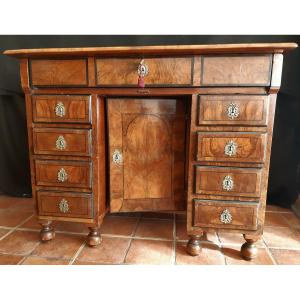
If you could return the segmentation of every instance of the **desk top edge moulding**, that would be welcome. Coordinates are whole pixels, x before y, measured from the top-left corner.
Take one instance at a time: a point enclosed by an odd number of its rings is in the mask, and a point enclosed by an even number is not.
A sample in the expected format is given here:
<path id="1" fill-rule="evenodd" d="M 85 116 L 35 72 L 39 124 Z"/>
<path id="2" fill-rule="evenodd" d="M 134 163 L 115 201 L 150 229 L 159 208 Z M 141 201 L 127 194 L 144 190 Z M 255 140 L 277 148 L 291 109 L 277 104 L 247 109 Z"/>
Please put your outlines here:
<path id="1" fill-rule="evenodd" d="M 258 252 L 255 244 L 263 234 L 271 148 L 276 99 L 280 86 L 284 52 L 297 48 L 296 43 L 263 43 L 259 44 L 235 44 L 156 46 L 27 49 L 7 50 L 4 54 L 18 58 L 20 62 L 21 82 L 25 95 L 32 189 L 38 219 L 41 226 L 41 241 L 50 242 L 55 236 L 53 221 L 76 222 L 86 224 L 89 228 L 87 244 L 94 247 L 101 243 L 100 227 L 106 213 L 163 212 L 187 211 L 186 227 L 189 237 L 187 253 L 194 256 L 201 254 L 201 241 L 204 234 L 211 231 L 227 231 L 237 234 L 243 234 L 246 241 L 241 248 L 241 256 L 248 260 L 255 258 Z"/>

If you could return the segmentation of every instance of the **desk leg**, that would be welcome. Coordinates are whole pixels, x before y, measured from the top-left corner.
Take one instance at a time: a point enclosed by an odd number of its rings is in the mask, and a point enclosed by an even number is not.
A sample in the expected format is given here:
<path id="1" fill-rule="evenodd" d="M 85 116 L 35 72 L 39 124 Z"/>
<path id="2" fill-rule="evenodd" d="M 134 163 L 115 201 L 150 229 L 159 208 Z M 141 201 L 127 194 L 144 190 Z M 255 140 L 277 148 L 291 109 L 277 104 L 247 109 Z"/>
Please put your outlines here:
<path id="1" fill-rule="evenodd" d="M 187 253 L 191 255 L 192 256 L 198 256 L 201 252 L 202 248 L 200 242 L 201 235 L 192 235 L 189 240 L 187 246 Z"/>
<path id="2" fill-rule="evenodd" d="M 52 226 L 51 227 L 52 221 L 44 220 L 46 221 L 39 221 L 39 222 L 42 227 L 41 231 L 40 232 L 40 236 L 42 241 L 44 242 L 49 241 L 55 238 L 55 232 Z"/>
<path id="3" fill-rule="evenodd" d="M 90 232 L 89 233 L 87 239 L 87 244 L 92 247 L 96 246 L 100 244 L 102 240 L 99 230 L 99 227 L 89 227 Z"/>
<path id="4" fill-rule="evenodd" d="M 241 256 L 246 260 L 250 260 L 256 258 L 258 253 L 258 250 L 255 244 L 260 238 L 260 236 L 252 236 L 244 235 L 244 239 L 247 241 L 242 245 L 241 250 Z"/>

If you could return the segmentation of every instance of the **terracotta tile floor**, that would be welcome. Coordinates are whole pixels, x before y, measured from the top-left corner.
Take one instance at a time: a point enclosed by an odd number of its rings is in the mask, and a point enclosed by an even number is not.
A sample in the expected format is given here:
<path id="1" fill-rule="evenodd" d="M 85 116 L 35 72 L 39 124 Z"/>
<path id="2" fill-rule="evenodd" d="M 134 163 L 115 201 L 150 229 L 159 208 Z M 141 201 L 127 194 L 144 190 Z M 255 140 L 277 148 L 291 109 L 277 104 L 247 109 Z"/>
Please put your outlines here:
<path id="1" fill-rule="evenodd" d="M 241 245 L 244 241 L 242 236 L 226 232 L 218 233 L 209 233 L 202 238 L 203 252 L 197 257 L 192 257 L 186 254 L 185 248 L 188 237 L 185 231 L 185 214 L 142 213 L 132 214 L 115 214 L 106 216 L 101 231 L 103 239 L 101 244 L 95 248 L 88 247 L 85 243 L 85 238 L 88 231 L 86 226 L 81 224 L 60 222 L 55 222 L 56 237 L 53 241 L 45 243 L 40 242 L 39 235 L 40 226 L 37 224 L 34 212 L 34 204 L 32 199 L 20 198 L 14 198 L 0 195 L 0 264 L 41 264 L 45 265 L 90 264 L 148 264 L 181 265 L 185 264 L 198 265 L 247 264 L 267 265 L 274 264 L 300 264 L 300 219 L 295 216 L 292 211 L 271 205 L 267 207 L 265 227 L 263 239 L 257 243 L 259 255 L 256 259 L 250 262 L 241 259 L 239 252 Z"/>

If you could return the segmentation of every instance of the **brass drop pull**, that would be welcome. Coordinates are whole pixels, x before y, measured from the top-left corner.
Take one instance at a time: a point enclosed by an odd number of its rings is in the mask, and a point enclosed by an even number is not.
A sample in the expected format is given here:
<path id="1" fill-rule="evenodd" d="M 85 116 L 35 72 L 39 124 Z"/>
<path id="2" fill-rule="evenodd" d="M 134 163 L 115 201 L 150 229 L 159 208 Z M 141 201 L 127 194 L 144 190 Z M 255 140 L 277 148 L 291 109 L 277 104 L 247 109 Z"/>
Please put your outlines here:
<path id="1" fill-rule="evenodd" d="M 231 102 L 227 108 L 227 114 L 228 118 L 232 119 L 232 120 L 237 118 L 239 115 L 239 108 L 238 104 L 234 103 Z"/>
<path id="2" fill-rule="evenodd" d="M 138 67 L 137 74 L 138 72 L 138 86 L 144 89 L 145 85 L 144 77 L 148 75 L 149 70 L 147 65 L 145 64 L 144 59 L 142 59 Z"/>
<path id="3" fill-rule="evenodd" d="M 225 209 L 220 215 L 220 221 L 224 224 L 230 224 L 232 221 L 232 216 L 229 210 L 227 209 Z"/>
<path id="4" fill-rule="evenodd" d="M 116 149 L 113 153 L 112 155 L 112 159 L 113 163 L 117 164 L 121 164 L 123 160 L 122 154 L 120 150 Z"/>
<path id="5" fill-rule="evenodd" d="M 64 117 L 66 112 L 65 111 L 65 107 L 63 103 L 62 102 L 58 102 L 55 107 L 55 112 L 56 116 L 60 117 Z"/>
<path id="6" fill-rule="evenodd" d="M 234 182 L 231 176 L 229 175 L 228 175 L 224 177 L 222 184 L 223 190 L 229 191 L 233 189 L 234 185 Z"/>
<path id="7" fill-rule="evenodd" d="M 59 210 L 63 213 L 67 213 L 69 210 L 69 205 L 67 200 L 63 198 L 63 200 L 62 198 L 59 204 Z"/>
<path id="8" fill-rule="evenodd" d="M 56 148 L 59 150 L 63 150 L 65 149 L 67 145 L 66 141 L 63 136 L 59 136 L 56 141 Z"/>
<path id="9" fill-rule="evenodd" d="M 229 140 L 225 146 L 224 151 L 225 155 L 230 156 L 230 157 L 236 155 L 236 153 L 238 145 L 232 140 L 230 140 L 230 142 Z"/>
<path id="10" fill-rule="evenodd" d="M 58 171 L 57 176 L 57 178 L 59 182 L 64 182 L 68 179 L 68 175 L 64 168 L 62 168 Z"/>

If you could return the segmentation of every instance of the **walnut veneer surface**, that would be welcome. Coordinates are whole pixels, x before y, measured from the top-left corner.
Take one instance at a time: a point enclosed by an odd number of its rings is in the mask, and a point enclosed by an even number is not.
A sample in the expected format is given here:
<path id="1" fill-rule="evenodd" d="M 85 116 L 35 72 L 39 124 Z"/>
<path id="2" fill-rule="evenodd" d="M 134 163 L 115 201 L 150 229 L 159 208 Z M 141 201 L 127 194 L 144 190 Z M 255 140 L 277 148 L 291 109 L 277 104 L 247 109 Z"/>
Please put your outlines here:
<path id="1" fill-rule="evenodd" d="M 270 156 L 276 98 L 280 85 L 284 51 L 298 47 L 292 43 L 273 44 L 195 45 L 168 46 L 36 49 L 6 50 L 5 54 L 18 57 L 20 61 L 22 86 L 25 93 L 33 196 L 36 200 L 38 218 L 42 226 L 41 239 L 46 242 L 54 238 L 55 232 L 51 225 L 52 221 L 59 220 L 86 223 L 90 230 L 87 241 L 90 246 L 96 246 L 102 241 L 98 230 L 106 212 L 172 211 L 187 210 L 187 232 L 190 237 L 186 251 L 192 255 L 200 255 L 201 247 L 200 238 L 203 233 L 212 230 L 225 230 L 244 234 L 246 242 L 241 249 L 241 254 L 246 260 L 256 257 L 255 243 L 263 233 Z"/>

